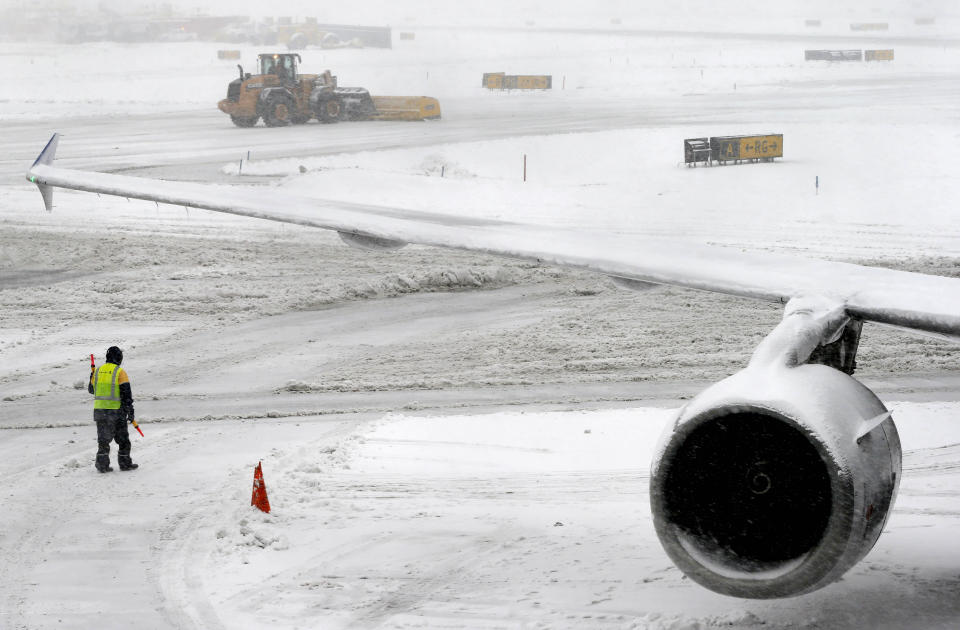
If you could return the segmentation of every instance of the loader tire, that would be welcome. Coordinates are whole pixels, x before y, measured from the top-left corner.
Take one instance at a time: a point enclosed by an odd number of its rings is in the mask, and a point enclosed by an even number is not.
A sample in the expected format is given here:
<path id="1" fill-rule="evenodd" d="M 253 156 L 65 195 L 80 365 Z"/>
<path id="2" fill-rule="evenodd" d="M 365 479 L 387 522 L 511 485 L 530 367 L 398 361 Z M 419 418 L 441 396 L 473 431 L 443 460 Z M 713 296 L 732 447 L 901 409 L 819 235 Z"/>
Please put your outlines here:
<path id="1" fill-rule="evenodd" d="M 231 115 L 230 117 L 232 122 L 238 127 L 247 128 L 255 126 L 259 119 L 259 116 L 247 117 Z"/>
<path id="2" fill-rule="evenodd" d="M 263 112 L 263 117 L 265 124 L 269 127 L 277 127 L 291 125 L 295 112 L 295 105 L 293 101 L 289 96 L 283 95 L 273 95 L 266 102 Z"/>
<path id="3" fill-rule="evenodd" d="M 318 105 L 316 114 L 318 119 L 323 123 L 334 123 L 339 120 L 343 111 L 343 107 L 339 99 L 332 98 L 328 100 L 321 101 Z"/>

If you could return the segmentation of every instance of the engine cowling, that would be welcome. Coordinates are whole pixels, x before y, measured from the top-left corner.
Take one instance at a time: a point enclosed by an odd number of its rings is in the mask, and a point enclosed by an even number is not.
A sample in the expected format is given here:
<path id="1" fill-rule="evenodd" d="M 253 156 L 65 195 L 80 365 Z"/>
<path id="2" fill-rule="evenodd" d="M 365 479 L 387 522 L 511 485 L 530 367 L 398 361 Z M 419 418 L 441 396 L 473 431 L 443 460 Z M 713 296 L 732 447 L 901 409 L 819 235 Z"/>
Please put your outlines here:
<path id="1" fill-rule="evenodd" d="M 901 449 L 898 434 L 888 411 L 874 393 L 851 377 L 829 366 L 804 364 L 796 367 L 750 367 L 707 389 L 685 406 L 661 439 L 651 471 L 650 499 L 656 531 L 668 555 L 687 576 L 717 593 L 746 598 L 792 597 L 813 591 L 834 582 L 868 553 L 880 535 L 894 501 L 901 472 Z"/>

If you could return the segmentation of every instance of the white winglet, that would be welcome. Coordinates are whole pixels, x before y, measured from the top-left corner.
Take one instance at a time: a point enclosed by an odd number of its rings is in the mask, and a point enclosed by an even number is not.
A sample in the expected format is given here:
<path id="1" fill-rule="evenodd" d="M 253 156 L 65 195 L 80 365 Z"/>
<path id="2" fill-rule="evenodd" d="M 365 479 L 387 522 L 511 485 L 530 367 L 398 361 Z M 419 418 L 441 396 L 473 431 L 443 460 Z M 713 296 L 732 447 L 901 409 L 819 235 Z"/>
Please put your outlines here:
<path id="1" fill-rule="evenodd" d="M 26 176 L 27 180 L 36 184 L 41 194 L 45 208 L 48 212 L 52 211 L 53 188 L 45 183 L 43 179 L 34 172 L 34 167 L 41 165 L 47 166 L 51 165 L 55 157 L 59 139 L 59 133 L 54 133 L 45 147 L 28 170 Z"/>

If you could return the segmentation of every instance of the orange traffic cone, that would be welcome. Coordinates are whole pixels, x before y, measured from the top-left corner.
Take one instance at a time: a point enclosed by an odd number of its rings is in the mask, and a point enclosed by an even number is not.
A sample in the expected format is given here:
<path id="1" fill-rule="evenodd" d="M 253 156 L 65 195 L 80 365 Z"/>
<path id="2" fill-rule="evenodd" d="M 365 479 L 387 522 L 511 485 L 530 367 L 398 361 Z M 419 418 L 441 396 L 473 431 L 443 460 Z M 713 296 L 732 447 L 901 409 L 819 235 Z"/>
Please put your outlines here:
<path id="1" fill-rule="evenodd" d="M 254 474 L 253 488 L 251 504 L 267 514 L 271 511 L 263 476 L 261 464 L 259 461 Z"/>

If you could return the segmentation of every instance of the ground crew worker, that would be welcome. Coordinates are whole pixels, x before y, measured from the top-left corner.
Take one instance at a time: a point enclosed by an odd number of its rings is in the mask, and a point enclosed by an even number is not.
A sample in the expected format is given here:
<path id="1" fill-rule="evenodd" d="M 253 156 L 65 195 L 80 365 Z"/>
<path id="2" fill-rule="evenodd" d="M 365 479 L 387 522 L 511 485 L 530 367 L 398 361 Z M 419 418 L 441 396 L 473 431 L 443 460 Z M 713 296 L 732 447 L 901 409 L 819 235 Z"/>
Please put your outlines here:
<path id="1" fill-rule="evenodd" d="M 123 356 L 121 349 L 112 345 L 106 352 L 106 364 L 92 369 L 87 391 L 95 396 L 94 407 L 94 417 L 97 427 L 98 450 L 95 464 L 98 471 L 102 473 L 113 471 L 110 465 L 110 441 L 115 440 L 118 446 L 118 464 L 121 471 L 126 471 L 138 468 L 138 464 L 133 463 L 130 456 L 131 445 L 126 424 L 135 420 L 131 387 L 128 376 L 120 366 Z"/>

